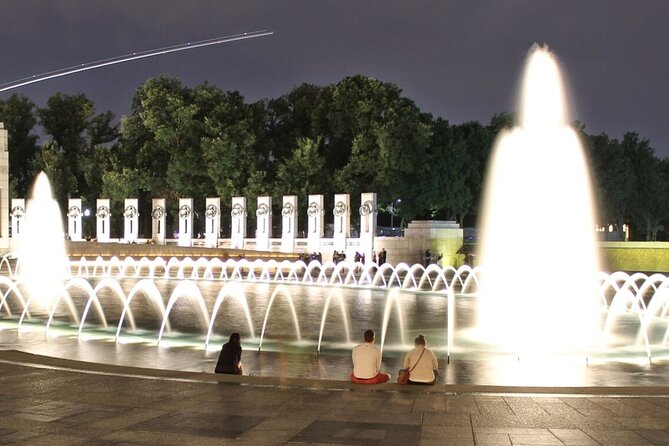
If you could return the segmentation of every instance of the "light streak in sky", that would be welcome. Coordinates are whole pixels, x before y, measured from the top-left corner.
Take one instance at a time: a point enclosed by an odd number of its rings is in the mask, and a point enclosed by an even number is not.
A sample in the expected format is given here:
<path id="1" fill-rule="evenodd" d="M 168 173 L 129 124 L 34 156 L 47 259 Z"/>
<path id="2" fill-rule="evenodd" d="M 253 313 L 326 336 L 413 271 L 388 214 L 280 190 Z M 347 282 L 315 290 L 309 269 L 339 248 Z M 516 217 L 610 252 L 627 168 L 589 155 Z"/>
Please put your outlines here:
<path id="1" fill-rule="evenodd" d="M 128 54 L 81 64 L 35 75 L 0 84 L 0 92 L 11 90 L 27 85 L 52 79 L 108 66 L 161 55 L 198 48 L 271 35 L 273 31 L 260 30 L 250 32 L 188 43 Z"/>

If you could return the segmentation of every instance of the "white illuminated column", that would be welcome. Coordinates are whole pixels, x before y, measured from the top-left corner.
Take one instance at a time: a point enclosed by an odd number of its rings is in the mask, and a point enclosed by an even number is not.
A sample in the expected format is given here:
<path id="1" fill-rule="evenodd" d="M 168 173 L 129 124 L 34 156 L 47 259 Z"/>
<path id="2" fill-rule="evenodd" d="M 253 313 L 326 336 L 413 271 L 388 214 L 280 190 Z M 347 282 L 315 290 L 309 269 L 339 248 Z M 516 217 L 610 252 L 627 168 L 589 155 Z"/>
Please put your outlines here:
<path id="1" fill-rule="evenodd" d="M 297 227 L 297 196 L 292 195 L 283 197 L 283 205 L 281 210 L 282 218 L 282 229 L 281 252 L 293 252 L 294 250 Z"/>
<path id="2" fill-rule="evenodd" d="M 205 228 L 205 246 L 214 248 L 218 247 L 218 241 L 220 230 L 220 198 L 216 197 L 214 198 L 206 198 L 206 204 L 205 215 L 206 219 Z"/>
<path id="3" fill-rule="evenodd" d="M 307 239 L 307 244 L 309 253 L 317 252 L 321 252 L 321 239 L 324 234 L 324 202 L 323 195 L 309 195 L 309 203 L 307 209 L 308 230 Z"/>
<path id="4" fill-rule="evenodd" d="M 68 235 L 71 241 L 82 241 L 82 199 L 68 199 L 68 209 L 67 213 L 68 221 Z"/>
<path id="5" fill-rule="evenodd" d="M 246 234 L 246 221 L 247 217 L 246 202 L 246 197 L 233 197 L 232 200 L 231 218 L 232 222 L 231 235 L 231 245 L 233 249 L 244 249 L 244 246 Z"/>
<path id="6" fill-rule="evenodd" d="M 124 241 L 127 243 L 136 243 L 138 238 L 138 219 L 139 215 L 138 206 L 138 199 L 125 199 L 125 203 L 123 215 L 124 217 Z"/>
<path id="7" fill-rule="evenodd" d="M 12 238 L 20 239 L 21 231 L 21 227 L 22 221 L 25 215 L 26 204 L 25 203 L 25 199 L 12 199 L 11 204 L 11 211 L 12 233 Z"/>
<path id="8" fill-rule="evenodd" d="M 192 243 L 193 225 L 193 199 L 189 198 L 179 198 L 179 212 L 178 210 L 179 221 L 178 246 L 190 247 Z"/>
<path id="9" fill-rule="evenodd" d="M 269 251 L 269 241 L 271 236 L 272 222 L 271 218 L 272 214 L 272 196 L 261 196 L 257 198 L 257 205 L 256 214 L 257 218 L 256 241 L 256 250 L 263 251 Z"/>
<path id="10" fill-rule="evenodd" d="M 96 237 L 98 242 L 110 242 L 110 219 L 111 215 L 110 208 L 110 199 L 97 199 L 96 204 L 96 210 L 95 214 L 96 218 Z"/>
<path id="11" fill-rule="evenodd" d="M 350 231 L 350 194 L 335 194 L 335 204 L 333 209 L 334 223 L 334 232 L 333 236 L 334 250 L 341 252 L 345 252 L 346 250 L 347 241 Z"/>
<path id="12" fill-rule="evenodd" d="M 361 250 L 367 259 L 371 260 L 372 252 L 374 248 L 374 237 L 376 232 L 377 220 L 377 193 L 361 193 L 361 205 L 359 210 L 360 216 L 360 238 Z"/>
<path id="13" fill-rule="evenodd" d="M 151 213 L 152 219 L 152 238 L 155 243 L 161 245 L 165 245 L 166 231 L 165 225 L 166 223 L 166 199 L 152 199 L 152 209 Z"/>
<path id="14" fill-rule="evenodd" d="M 10 204 L 9 193 L 9 158 L 8 131 L 2 122 L 0 122 L 0 247 L 9 248 L 9 210 L 8 205 Z"/>

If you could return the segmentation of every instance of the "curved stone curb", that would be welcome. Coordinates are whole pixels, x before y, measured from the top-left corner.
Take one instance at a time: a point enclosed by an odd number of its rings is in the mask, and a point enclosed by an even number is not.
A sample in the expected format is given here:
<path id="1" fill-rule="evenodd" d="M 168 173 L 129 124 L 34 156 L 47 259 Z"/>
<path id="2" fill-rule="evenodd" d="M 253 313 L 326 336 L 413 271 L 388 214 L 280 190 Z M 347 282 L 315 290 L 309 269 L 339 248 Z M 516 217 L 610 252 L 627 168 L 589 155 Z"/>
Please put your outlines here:
<path id="1" fill-rule="evenodd" d="M 544 394 L 608 396 L 669 396 L 669 386 L 632 386 L 618 387 L 614 386 L 580 387 L 546 387 L 524 386 L 474 385 L 455 384 L 424 386 L 410 386 L 391 383 L 372 385 L 360 385 L 345 381 L 271 377 L 220 375 L 211 373 L 145 368 L 88 362 L 33 354 L 15 350 L 0 350 L 0 362 L 33 367 L 51 368 L 74 372 L 107 375 L 126 376 L 136 378 L 208 383 L 214 384 L 218 383 L 266 387 L 279 387 L 368 392 L 400 392 L 423 393 L 464 394 Z"/>

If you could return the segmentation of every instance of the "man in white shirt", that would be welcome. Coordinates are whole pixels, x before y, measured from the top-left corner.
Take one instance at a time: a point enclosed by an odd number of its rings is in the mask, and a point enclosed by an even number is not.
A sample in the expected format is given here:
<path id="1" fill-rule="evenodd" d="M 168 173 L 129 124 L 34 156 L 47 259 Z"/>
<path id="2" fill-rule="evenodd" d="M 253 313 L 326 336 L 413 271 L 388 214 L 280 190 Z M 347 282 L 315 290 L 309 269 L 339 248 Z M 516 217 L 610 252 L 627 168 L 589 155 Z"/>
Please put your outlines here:
<path id="1" fill-rule="evenodd" d="M 373 330 L 366 330 L 364 333 L 364 342 L 354 347 L 352 351 L 353 371 L 350 378 L 352 382 L 363 384 L 369 384 L 384 383 L 390 380 L 391 375 L 380 371 L 381 363 L 381 352 L 374 344 L 375 338 L 375 334 Z"/>

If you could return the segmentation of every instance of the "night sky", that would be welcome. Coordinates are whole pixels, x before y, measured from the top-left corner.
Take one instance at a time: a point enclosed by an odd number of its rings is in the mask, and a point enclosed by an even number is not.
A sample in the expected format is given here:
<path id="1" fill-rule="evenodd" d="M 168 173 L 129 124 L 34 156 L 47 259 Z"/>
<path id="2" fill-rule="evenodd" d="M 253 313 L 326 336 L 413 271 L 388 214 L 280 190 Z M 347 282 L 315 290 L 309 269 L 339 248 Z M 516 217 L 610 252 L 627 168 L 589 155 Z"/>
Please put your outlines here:
<path id="1" fill-rule="evenodd" d="M 0 2 L 0 83 L 47 71 L 124 54 L 261 29 L 275 31 L 273 36 L 199 49 L 114 66 L 0 93 L 0 99 L 7 99 L 13 92 L 25 94 L 42 107 L 53 93 L 85 93 L 95 104 L 99 113 L 110 109 L 118 116 L 128 113 L 133 91 L 148 78 L 170 73 L 190 87 L 206 81 L 224 90 L 238 90 L 249 101 L 280 96 L 303 82 L 325 85 L 357 73 L 397 84 L 421 109 L 456 124 L 475 119 L 487 124 L 495 113 L 514 110 L 515 93 L 525 54 L 534 42 L 548 44 L 559 56 L 568 75 L 576 116 L 590 133 L 604 132 L 619 139 L 625 131 L 634 131 L 649 139 L 659 157 L 669 157 L 669 127 L 667 121 L 669 102 L 669 26 L 669 0 L 580 0 L 398 1 L 336 0 L 263 1 L 103 0 L 4 0 Z"/>

